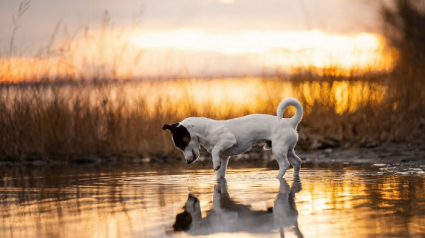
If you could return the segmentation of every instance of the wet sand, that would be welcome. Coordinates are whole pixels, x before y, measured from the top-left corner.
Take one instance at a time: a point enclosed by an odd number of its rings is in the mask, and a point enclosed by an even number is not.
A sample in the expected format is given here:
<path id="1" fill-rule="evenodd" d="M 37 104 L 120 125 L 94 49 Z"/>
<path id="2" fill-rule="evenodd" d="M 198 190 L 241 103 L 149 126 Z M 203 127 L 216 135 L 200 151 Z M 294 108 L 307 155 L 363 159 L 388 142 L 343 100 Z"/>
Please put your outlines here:
<path id="1" fill-rule="evenodd" d="M 372 164 L 395 164 L 400 163 L 404 164 L 421 165 L 425 164 L 425 144 L 382 144 L 384 145 L 374 146 L 371 148 L 352 148 L 348 149 L 340 148 L 329 148 L 321 150 L 305 151 L 298 151 L 298 155 L 306 162 L 326 163 L 349 163 Z"/>
<path id="2" fill-rule="evenodd" d="M 314 149 L 295 149 L 296 153 L 303 161 L 303 163 L 348 164 L 382 164 L 425 165 L 425 144 L 419 143 L 413 144 L 393 144 L 371 145 L 365 147 L 355 148 L 344 148 L 338 147 L 334 148 Z M 74 158 L 66 159 L 57 158 L 59 159 L 44 160 L 40 158 L 29 158 L 24 160 L 4 159 L 0 159 L 0 165 L 20 165 L 39 166 L 63 164 L 80 165 L 118 164 L 122 165 L 129 164 L 180 164 L 185 165 L 183 154 L 177 153 L 177 155 L 167 155 L 147 156 L 130 154 L 116 155 L 109 157 L 100 157 L 91 155 L 87 156 L 78 156 Z M 241 155 L 232 157 L 229 165 L 233 165 L 233 161 L 237 161 L 252 165 L 272 167 L 277 166 L 271 151 L 262 150 L 262 147 L 255 146 L 249 151 Z M 211 157 L 209 153 L 201 149 L 201 156 L 192 166 L 198 163 L 205 165 L 211 164 Z"/>

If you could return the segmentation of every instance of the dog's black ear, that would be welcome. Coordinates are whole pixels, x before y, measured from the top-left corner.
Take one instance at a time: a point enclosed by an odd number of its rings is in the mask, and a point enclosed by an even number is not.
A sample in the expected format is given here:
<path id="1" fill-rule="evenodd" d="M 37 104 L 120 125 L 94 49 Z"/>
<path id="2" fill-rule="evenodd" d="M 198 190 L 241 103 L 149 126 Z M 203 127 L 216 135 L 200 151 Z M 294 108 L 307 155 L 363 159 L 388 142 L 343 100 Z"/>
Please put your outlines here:
<path id="1" fill-rule="evenodd" d="M 179 123 L 175 123 L 173 124 L 164 124 L 164 127 L 163 125 L 162 130 L 167 130 L 167 129 L 171 131 L 172 132 L 176 131 L 176 129 L 179 125 Z"/>
<path id="2" fill-rule="evenodd" d="M 186 211 L 176 215 L 175 222 L 174 226 L 173 224 L 174 231 L 186 231 L 190 229 L 192 221 L 192 217 L 191 214 Z"/>
<path id="3" fill-rule="evenodd" d="M 174 127 L 172 125 L 166 124 L 164 126 L 163 124 L 162 130 L 167 130 L 167 129 L 171 131 L 173 131 Z"/>

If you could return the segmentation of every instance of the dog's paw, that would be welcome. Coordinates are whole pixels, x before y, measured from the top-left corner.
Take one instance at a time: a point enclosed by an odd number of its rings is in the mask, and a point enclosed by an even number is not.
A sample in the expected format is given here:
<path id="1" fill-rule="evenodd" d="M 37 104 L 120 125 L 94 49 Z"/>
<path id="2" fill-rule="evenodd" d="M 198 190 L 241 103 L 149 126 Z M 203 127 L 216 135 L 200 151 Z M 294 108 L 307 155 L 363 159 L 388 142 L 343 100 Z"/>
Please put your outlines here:
<path id="1" fill-rule="evenodd" d="M 218 166 L 214 166 L 214 170 L 217 171 L 220 169 L 221 165 L 221 162 Z"/>

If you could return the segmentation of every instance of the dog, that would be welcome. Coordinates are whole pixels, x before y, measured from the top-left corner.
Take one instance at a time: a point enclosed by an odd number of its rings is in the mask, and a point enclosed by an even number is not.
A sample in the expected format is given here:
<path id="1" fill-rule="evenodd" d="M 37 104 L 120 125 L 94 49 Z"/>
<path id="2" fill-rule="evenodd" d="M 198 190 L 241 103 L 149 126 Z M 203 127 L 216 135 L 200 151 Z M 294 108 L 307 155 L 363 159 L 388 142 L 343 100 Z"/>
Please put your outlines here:
<path id="1" fill-rule="evenodd" d="M 284 178 L 279 179 L 279 191 L 274 202 L 274 206 L 263 210 L 254 210 L 251 206 L 236 202 L 231 198 L 228 192 L 226 179 L 220 179 L 214 187 L 212 205 L 212 209 L 202 212 L 199 199 L 190 193 L 184 206 L 184 211 L 176 215 L 175 221 L 173 227 L 174 232 L 184 232 L 193 236 L 204 235 L 208 235 L 225 232 L 227 233 L 240 232 L 247 232 L 255 234 L 272 234 L 275 230 L 279 229 L 282 238 L 283 237 L 285 228 L 291 228 L 297 237 L 304 237 L 298 225 L 298 212 L 295 201 L 295 194 L 302 190 L 301 181 L 299 177 L 295 177 L 291 188 Z M 202 216 L 203 213 L 207 215 Z"/>
<path id="2" fill-rule="evenodd" d="M 212 154 L 213 168 L 217 173 L 217 179 L 224 178 L 226 171 L 229 159 L 232 156 L 241 154 L 247 151 L 253 146 L 257 144 L 265 144 L 263 148 L 267 150 L 271 149 L 279 165 L 279 171 L 276 178 L 282 178 L 285 174 L 291 163 L 294 168 L 294 176 L 298 176 L 301 166 L 302 160 L 294 153 L 294 148 L 298 140 L 297 127 L 301 120 L 303 115 L 303 108 L 300 102 L 294 98 L 288 98 L 280 102 L 277 108 L 277 116 L 262 114 L 254 114 L 227 120 L 214 120 L 203 117 L 189 117 L 178 123 L 172 124 L 166 124 L 161 128 L 171 132 L 173 142 L 176 147 L 183 151 L 186 162 L 190 164 L 196 160 L 199 156 L 199 150 L 201 145 Z M 283 114 L 288 106 L 294 106 L 296 110 L 295 115 L 291 118 L 283 118 Z"/>

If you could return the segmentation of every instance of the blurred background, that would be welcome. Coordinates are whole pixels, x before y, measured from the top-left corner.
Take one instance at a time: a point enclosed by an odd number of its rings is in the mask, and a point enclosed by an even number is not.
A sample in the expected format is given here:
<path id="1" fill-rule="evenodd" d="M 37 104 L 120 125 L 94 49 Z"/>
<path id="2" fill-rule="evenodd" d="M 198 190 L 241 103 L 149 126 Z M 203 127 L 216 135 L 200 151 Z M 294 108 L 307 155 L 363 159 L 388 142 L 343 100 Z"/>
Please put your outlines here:
<path id="1" fill-rule="evenodd" d="M 309 150 L 339 147 L 347 148 L 373 147 L 386 143 L 423 144 L 425 140 L 425 82 L 425 2 L 418 0 L 370 1 L 292 0 L 243 1 L 239 0 L 129 1 L 106 1 L 0 0 L 0 159 L 13 161 L 32 160 L 66 160 L 78 157 L 180 157 L 166 132 L 161 131 L 162 124 L 178 122 L 189 116 L 202 116 L 223 119 L 255 113 L 274 114 L 280 101 L 289 96 L 297 97 L 303 104 L 305 111 L 304 118 L 299 127 L 300 140 L 297 148 Z M 285 116 L 290 116 L 294 113 L 289 109 Z"/>

